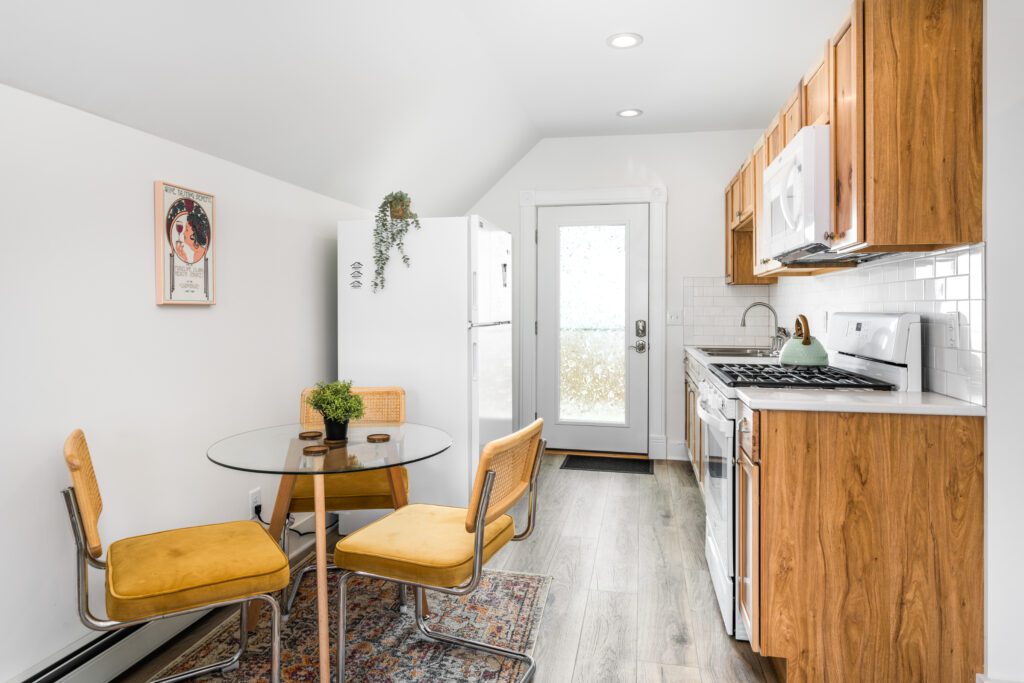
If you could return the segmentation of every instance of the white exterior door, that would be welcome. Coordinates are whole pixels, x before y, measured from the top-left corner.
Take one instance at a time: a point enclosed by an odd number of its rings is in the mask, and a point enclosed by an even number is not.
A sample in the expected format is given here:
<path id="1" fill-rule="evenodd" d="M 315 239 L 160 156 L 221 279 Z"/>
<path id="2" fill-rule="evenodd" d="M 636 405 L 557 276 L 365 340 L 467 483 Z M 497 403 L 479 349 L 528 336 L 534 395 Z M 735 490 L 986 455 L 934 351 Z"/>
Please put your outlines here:
<path id="1" fill-rule="evenodd" d="M 538 207 L 537 358 L 537 404 L 539 416 L 545 419 L 545 434 L 550 448 L 647 454 L 648 450 L 648 296 L 649 206 L 644 204 Z"/>

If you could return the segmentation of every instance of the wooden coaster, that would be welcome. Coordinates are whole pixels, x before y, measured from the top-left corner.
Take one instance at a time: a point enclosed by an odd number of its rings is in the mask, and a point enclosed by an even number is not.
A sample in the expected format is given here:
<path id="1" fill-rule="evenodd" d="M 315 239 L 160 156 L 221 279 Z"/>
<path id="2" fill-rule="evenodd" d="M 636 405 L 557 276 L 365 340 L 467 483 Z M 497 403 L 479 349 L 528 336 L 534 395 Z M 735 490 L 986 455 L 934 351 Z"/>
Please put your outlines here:
<path id="1" fill-rule="evenodd" d="M 326 446 L 320 445 L 312 445 L 303 448 L 303 454 L 309 456 L 323 456 L 327 454 L 329 450 Z"/>
<path id="2" fill-rule="evenodd" d="M 381 433 L 375 433 L 367 436 L 367 441 L 370 443 L 382 443 L 390 441 L 390 435 Z"/>
<path id="3" fill-rule="evenodd" d="M 324 434 L 319 431 L 303 431 L 298 434 L 300 440 L 317 440 Z"/>
<path id="4" fill-rule="evenodd" d="M 348 440 L 347 438 L 345 439 L 324 439 L 323 443 L 328 446 L 338 446 L 347 444 Z"/>

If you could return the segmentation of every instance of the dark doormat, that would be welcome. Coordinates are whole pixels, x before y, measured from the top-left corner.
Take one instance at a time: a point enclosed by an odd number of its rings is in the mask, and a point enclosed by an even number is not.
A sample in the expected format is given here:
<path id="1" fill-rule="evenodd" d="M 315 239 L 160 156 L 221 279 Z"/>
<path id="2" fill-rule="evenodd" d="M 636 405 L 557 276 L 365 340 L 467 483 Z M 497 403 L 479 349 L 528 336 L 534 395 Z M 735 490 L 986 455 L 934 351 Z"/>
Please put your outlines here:
<path id="1" fill-rule="evenodd" d="M 653 461 L 649 459 L 567 455 L 560 469 L 584 470 L 609 472 L 653 475 Z"/>

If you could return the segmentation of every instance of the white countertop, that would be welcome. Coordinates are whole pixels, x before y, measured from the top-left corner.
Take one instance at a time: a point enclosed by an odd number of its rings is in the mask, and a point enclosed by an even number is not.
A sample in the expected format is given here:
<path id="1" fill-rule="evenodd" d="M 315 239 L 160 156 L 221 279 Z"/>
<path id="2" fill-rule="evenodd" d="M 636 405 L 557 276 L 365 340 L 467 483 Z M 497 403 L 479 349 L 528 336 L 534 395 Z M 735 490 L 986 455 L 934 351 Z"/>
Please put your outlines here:
<path id="1" fill-rule="evenodd" d="M 932 392 L 916 392 L 828 389 L 779 389 L 744 387 L 735 388 L 738 398 L 751 409 L 799 411 L 881 413 L 932 415 L 985 416 L 985 407 Z"/>

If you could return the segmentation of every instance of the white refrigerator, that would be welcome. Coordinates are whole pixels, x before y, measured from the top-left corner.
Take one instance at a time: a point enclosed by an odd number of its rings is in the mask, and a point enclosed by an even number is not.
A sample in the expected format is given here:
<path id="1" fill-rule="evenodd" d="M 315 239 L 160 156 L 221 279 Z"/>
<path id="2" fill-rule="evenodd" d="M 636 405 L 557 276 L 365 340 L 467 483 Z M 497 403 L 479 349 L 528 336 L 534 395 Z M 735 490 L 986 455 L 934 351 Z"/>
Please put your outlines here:
<path id="1" fill-rule="evenodd" d="M 409 229 L 404 242 L 410 265 L 404 265 L 399 254 L 393 252 L 385 272 L 385 286 L 374 293 L 371 284 L 374 272 L 373 219 L 338 222 L 338 378 L 351 379 L 355 385 L 396 385 L 406 389 L 406 420 L 440 428 L 452 435 L 453 447 L 441 455 L 409 466 L 411 501 L 466 507 L 482 446 L 493 439 L 511 432 L 516 419 L 513 381 L 512 234 L 477 216 L 420 219 L 421 230 Z"/>

